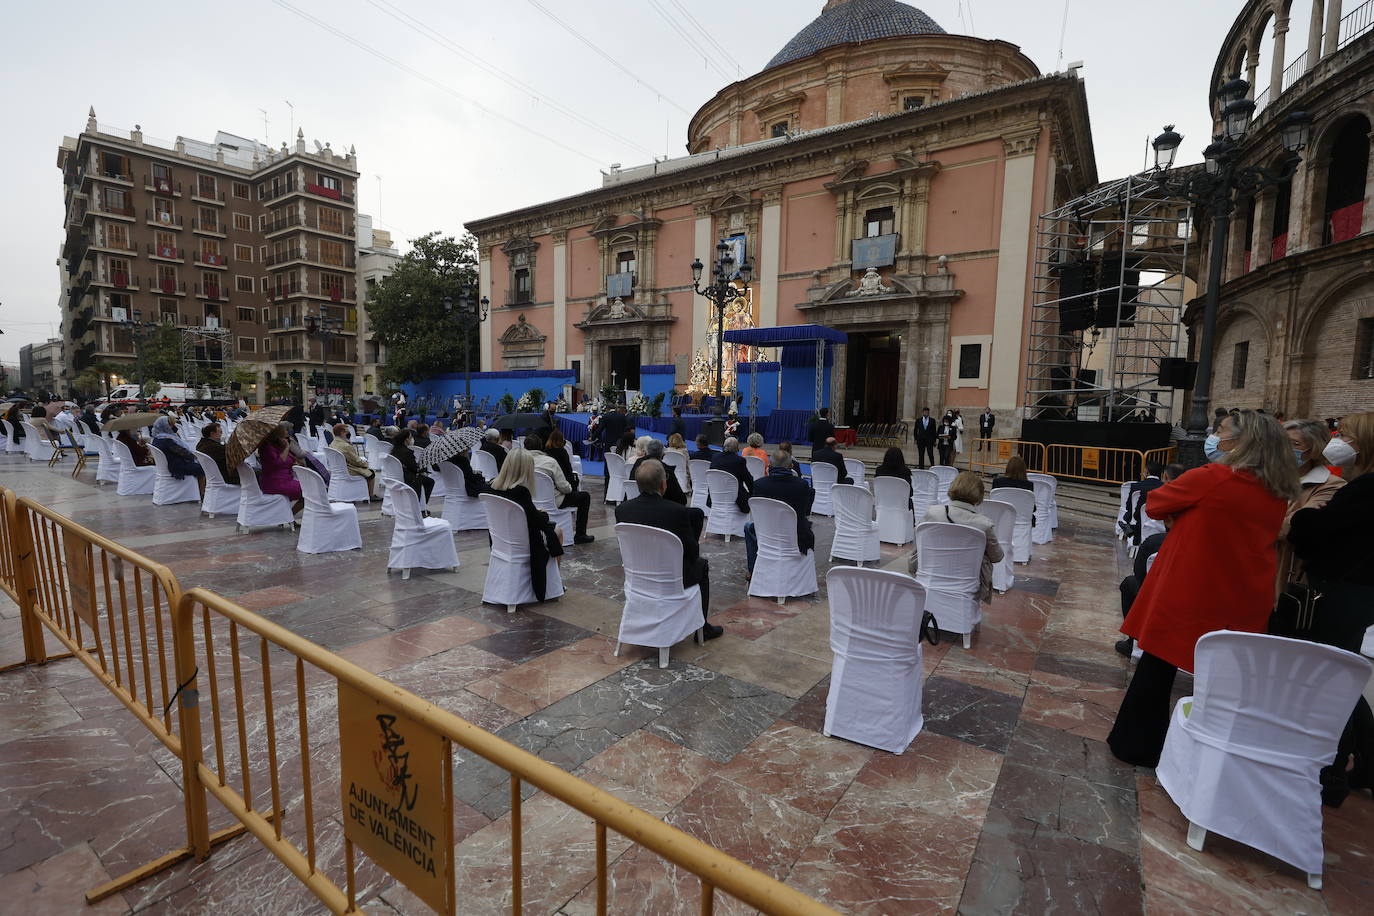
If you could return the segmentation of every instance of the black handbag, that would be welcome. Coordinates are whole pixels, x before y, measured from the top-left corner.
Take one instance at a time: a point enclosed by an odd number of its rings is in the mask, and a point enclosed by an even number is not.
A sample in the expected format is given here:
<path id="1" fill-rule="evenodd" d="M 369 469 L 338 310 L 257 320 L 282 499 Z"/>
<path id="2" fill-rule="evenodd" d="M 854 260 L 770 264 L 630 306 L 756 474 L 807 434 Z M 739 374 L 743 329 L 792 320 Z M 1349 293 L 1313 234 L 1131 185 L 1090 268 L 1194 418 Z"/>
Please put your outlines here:
<path id="1" fill-rule="evenodd" d="M 1269 620 L 1268 631 L 1270 635 L 1313 641 L 1317 618 L 1320 608 L 1322 593 L 1305 582 L 1289 581 L 1278 598 Z"/>
<path id="2" fill-rule="evenodd" d="M 923 639 L 927 641 L 933 646 L 938 644 L 941 637 L 941 632 L 938 625 L 938 621 L 932 613 L 924 610 L 918 634 L 918 643 Z"/>

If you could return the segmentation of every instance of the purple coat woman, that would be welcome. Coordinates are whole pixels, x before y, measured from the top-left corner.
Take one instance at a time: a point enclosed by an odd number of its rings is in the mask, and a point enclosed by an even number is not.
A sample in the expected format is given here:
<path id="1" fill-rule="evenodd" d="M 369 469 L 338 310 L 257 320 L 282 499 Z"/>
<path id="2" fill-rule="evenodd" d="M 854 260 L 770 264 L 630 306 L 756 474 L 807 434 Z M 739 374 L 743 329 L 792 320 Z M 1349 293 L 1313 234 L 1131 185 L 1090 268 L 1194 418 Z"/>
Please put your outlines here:
<path id="1" fill-rule="evenodd" d="M 283 495 L 295 502 L 303 499 L 301 486 L 292 474 L 292 468 L 296 462 L 290 450 L 285 427 L 279 426 L 259 445 L 258 452 L 261 469 L 258 475 L 259 486 L 264 493 Z"/>

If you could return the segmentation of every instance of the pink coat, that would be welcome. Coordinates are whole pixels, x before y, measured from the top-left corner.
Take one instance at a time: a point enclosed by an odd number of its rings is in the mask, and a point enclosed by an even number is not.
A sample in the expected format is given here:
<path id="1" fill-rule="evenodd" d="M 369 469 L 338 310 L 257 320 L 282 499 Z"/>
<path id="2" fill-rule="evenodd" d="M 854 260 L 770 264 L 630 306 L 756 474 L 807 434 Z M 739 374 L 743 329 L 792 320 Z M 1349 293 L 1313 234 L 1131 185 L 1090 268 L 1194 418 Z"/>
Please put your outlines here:
<path id="1" fill-rule="evenodd" d="M 295 461 L 288 448 L 279 449 L 269 442 L 263 442 L 258 451 L 261 469 L 258 474 L 259 486 L 264 493 L 280 494 L 294 501 L 302 498 L 302 490 L 300 484 L 293 476 L 291 471 Z"/>

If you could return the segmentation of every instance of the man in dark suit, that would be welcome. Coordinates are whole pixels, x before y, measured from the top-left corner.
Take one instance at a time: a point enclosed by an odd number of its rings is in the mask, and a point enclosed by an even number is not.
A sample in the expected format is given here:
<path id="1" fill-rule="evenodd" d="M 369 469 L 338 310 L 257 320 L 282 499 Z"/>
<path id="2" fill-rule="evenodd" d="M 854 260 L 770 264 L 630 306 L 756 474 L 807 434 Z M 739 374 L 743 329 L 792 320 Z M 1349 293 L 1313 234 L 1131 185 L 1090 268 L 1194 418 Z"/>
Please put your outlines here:
<path id="1" fill-rule="evenodd" d="M 935 463 L 934 449 L 937 438 L 938 423 L 930 415 L 930 407 L 922 409 L 922 416 L 917 420 L 914 435 L 918 453 L 918 465 L 921 470 L 928 467 L 927 460 L 931 466 Z"/>
<path id="2" fill-rule="evenodd" d="M 485 432 L 480 446 L 481 450 L 490 454 L 494 459 L 499 472 L 507 455 L 506 450 L 499 445 L 500 432 L 494 428 L 488 428 Z"/>
<path id="3" fill-rule="evenodd" d="M 811 457 L 813 468 L 816 463 L 823 463 L 833 465 L 837 470 L 837 483 L 844 484 L 852 484 L 852 479 L 849 475 L 842 456 L 836 450 L 837 440 L 832 437 L 825 440 L 821 446 L 813 448 Z"/>
<path id="4" fill-rule="evenodd" d="M 733 437 L 725 438 L 722 452 L 715 455 L 712 461 L 711 470 L 724 470 L 736 477 L 738 482 L 737 489 L 736 505 L 740 512 L 746 513 L 749 511 L 748 500 L 752 494 L 753 479 L 744 458 L 739 452 L 739 440 Z"/>
<path id="5" fill-rule="evenodd" d="M 797 540 L 801 555 L 814 548 L 815 539 L 809 515 L 814 500 L 814 490 L 803 480 L 795 474 L 793 469 L 794 461 L 790 453 L 779 449 L 772 454 L 768 473 L 754 484 L 753 497 L 774 499 L 787 504 L 797 513 Z M 748 573 L 752 575 L 758 551 L 758 545 L 755 527 L 751 520 L 744 528 Z"/>
<path id="6" fill-rule="evenodd" d="M 1129 489 L 1124 513 L 1118 523 L 1122 531 L 1134 542 L 1139 538 L 1141 529 L 1141 511 L 1149 492 L 1162 486 L 1164 482 L 1161 478 L 1163 467 L 1157 462 L 1152 461 L 1146 463 L 1146 476 L 1141 480 L 1132 484 Z"/>
<path id="7" fill-rule="evenodd" d="M 202 438 L 197 442 L 196 450 L 203 453 L 212 459 L 218 467 L 225 482 L 234 485 L 239 484 L 238 468 L 229 468 L 227 464 L 225 448 L 222 442 L 222 429 L 217 422 L 212 422 L 202 427 Z"/>
<path id="8" fill-rule="evenodd" d="M 619 441 L 628 428 L 628 418 L 625 413 L 622 405 L 602 414 L 599 428 L 600 442 L 607 451 Z"/>
<path id="9" fill-rule="evenodd" d="M 664 444 L 657 440 L 650 440 L 645 446 L 645 455 L 636 460 L 631 470 L 630 477 L 638 480 L 638 472 L 645 463 L 657 461 L 667 467 L 663 460 L 665 449 Z M 682 490 L 675 473 L 668 470 L 663 498 L 683 506 L 688 506 L 688 498 Z M 695 537 L 698 541 L 705 524 L 705 514 L 700 508 L 687 508 Z"/>
<path id="10" fill-rule="evenodd" d="M 640 490 L 640 497 L 617 504 L 615 511 L 616 521 L 649 526 L 671 532 L 681 540 L 683 549 L 682 572 L 684 587 L 700 586 L 704 619 L 709 617 L 709 567 L 706 558 L 700 556 L 697 536 L 693 534 L 689 509 L 663 498 L 669 473 L 660 461 L 645 461 L 636 469 L 635 478 Z M 724 630 L 720 626 L 704 623 L 704 635 L 707 640 L 721 636 Z"/>
<path id="11" fill-rule="evenodd" d="M 100 430 L 100 425 L 93 411 L 91 404 L 87 403 L 84 407 L 83 412 L 78 418 L 88 429 L 91 433 L 98 433 Z"/>
<path id="12" fill-rule="evenodd" d="M 677 434 L 685 436 L 685 422 L 682 417 L 680 406 L 674 406 L 672 409 L 672 417 L 670 421 L 669 437 L 673 434 Z"/>
<path id="13" fill-rule="evenodd" d="M 995 426 L 995 417 L 990 408 L 988 406 L 983 413 L 979 415 L 979 438 L 986 439 L 992 438 L 992 433 Z"/>
<path id="14" fill-rule="evenodd" d="M 808 427 L 807 437 L 813 449 L 822 446 L 826 440 L 834 436 L 834 425 L 828 420 L 829 408 L 821 408 L 816 419 L 812 420 Z"/>
<path id="15" fill-rule="evenodd" d="M 717 453 L 710 448 L 709 444 L 710 440 L 706 434 L 702 433 L 697 436 L 695 441 L 696 447 L 696 451 L 689 452 L 689 460 L 700 460 L 713 461 Z"/>

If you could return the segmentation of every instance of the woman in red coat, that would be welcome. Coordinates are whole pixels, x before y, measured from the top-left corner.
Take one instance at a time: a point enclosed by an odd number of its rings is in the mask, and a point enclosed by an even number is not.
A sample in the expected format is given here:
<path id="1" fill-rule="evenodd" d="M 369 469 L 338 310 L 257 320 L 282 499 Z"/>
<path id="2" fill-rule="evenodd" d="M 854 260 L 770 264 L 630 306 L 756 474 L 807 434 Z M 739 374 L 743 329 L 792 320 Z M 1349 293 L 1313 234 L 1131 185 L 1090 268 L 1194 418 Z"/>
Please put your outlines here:
<path id="1" fill-rule="evenodd" d="M 1192 670 L 1195 644 L 1202 635 L 1222 629 L 1264 633 L 1273 606 L 1278 536 L 1289 502 L 1299 491 L 1297 468 L 1286 434 L 1274 417 L 1246 409 L 1224 418 L 1219 429 L 1221 457 L 1214 463 L 1191 470 L 1147 495 L 1145 513 L 1166 523 L 1170 530 L 1121 630 L 1136 639 L 1142 653 L 1107 741 L 1116 757 L 1133 765 L 1154 767 L 1158 762 L 1170 720 L 1170 697 L 1177 669 Z"/>

